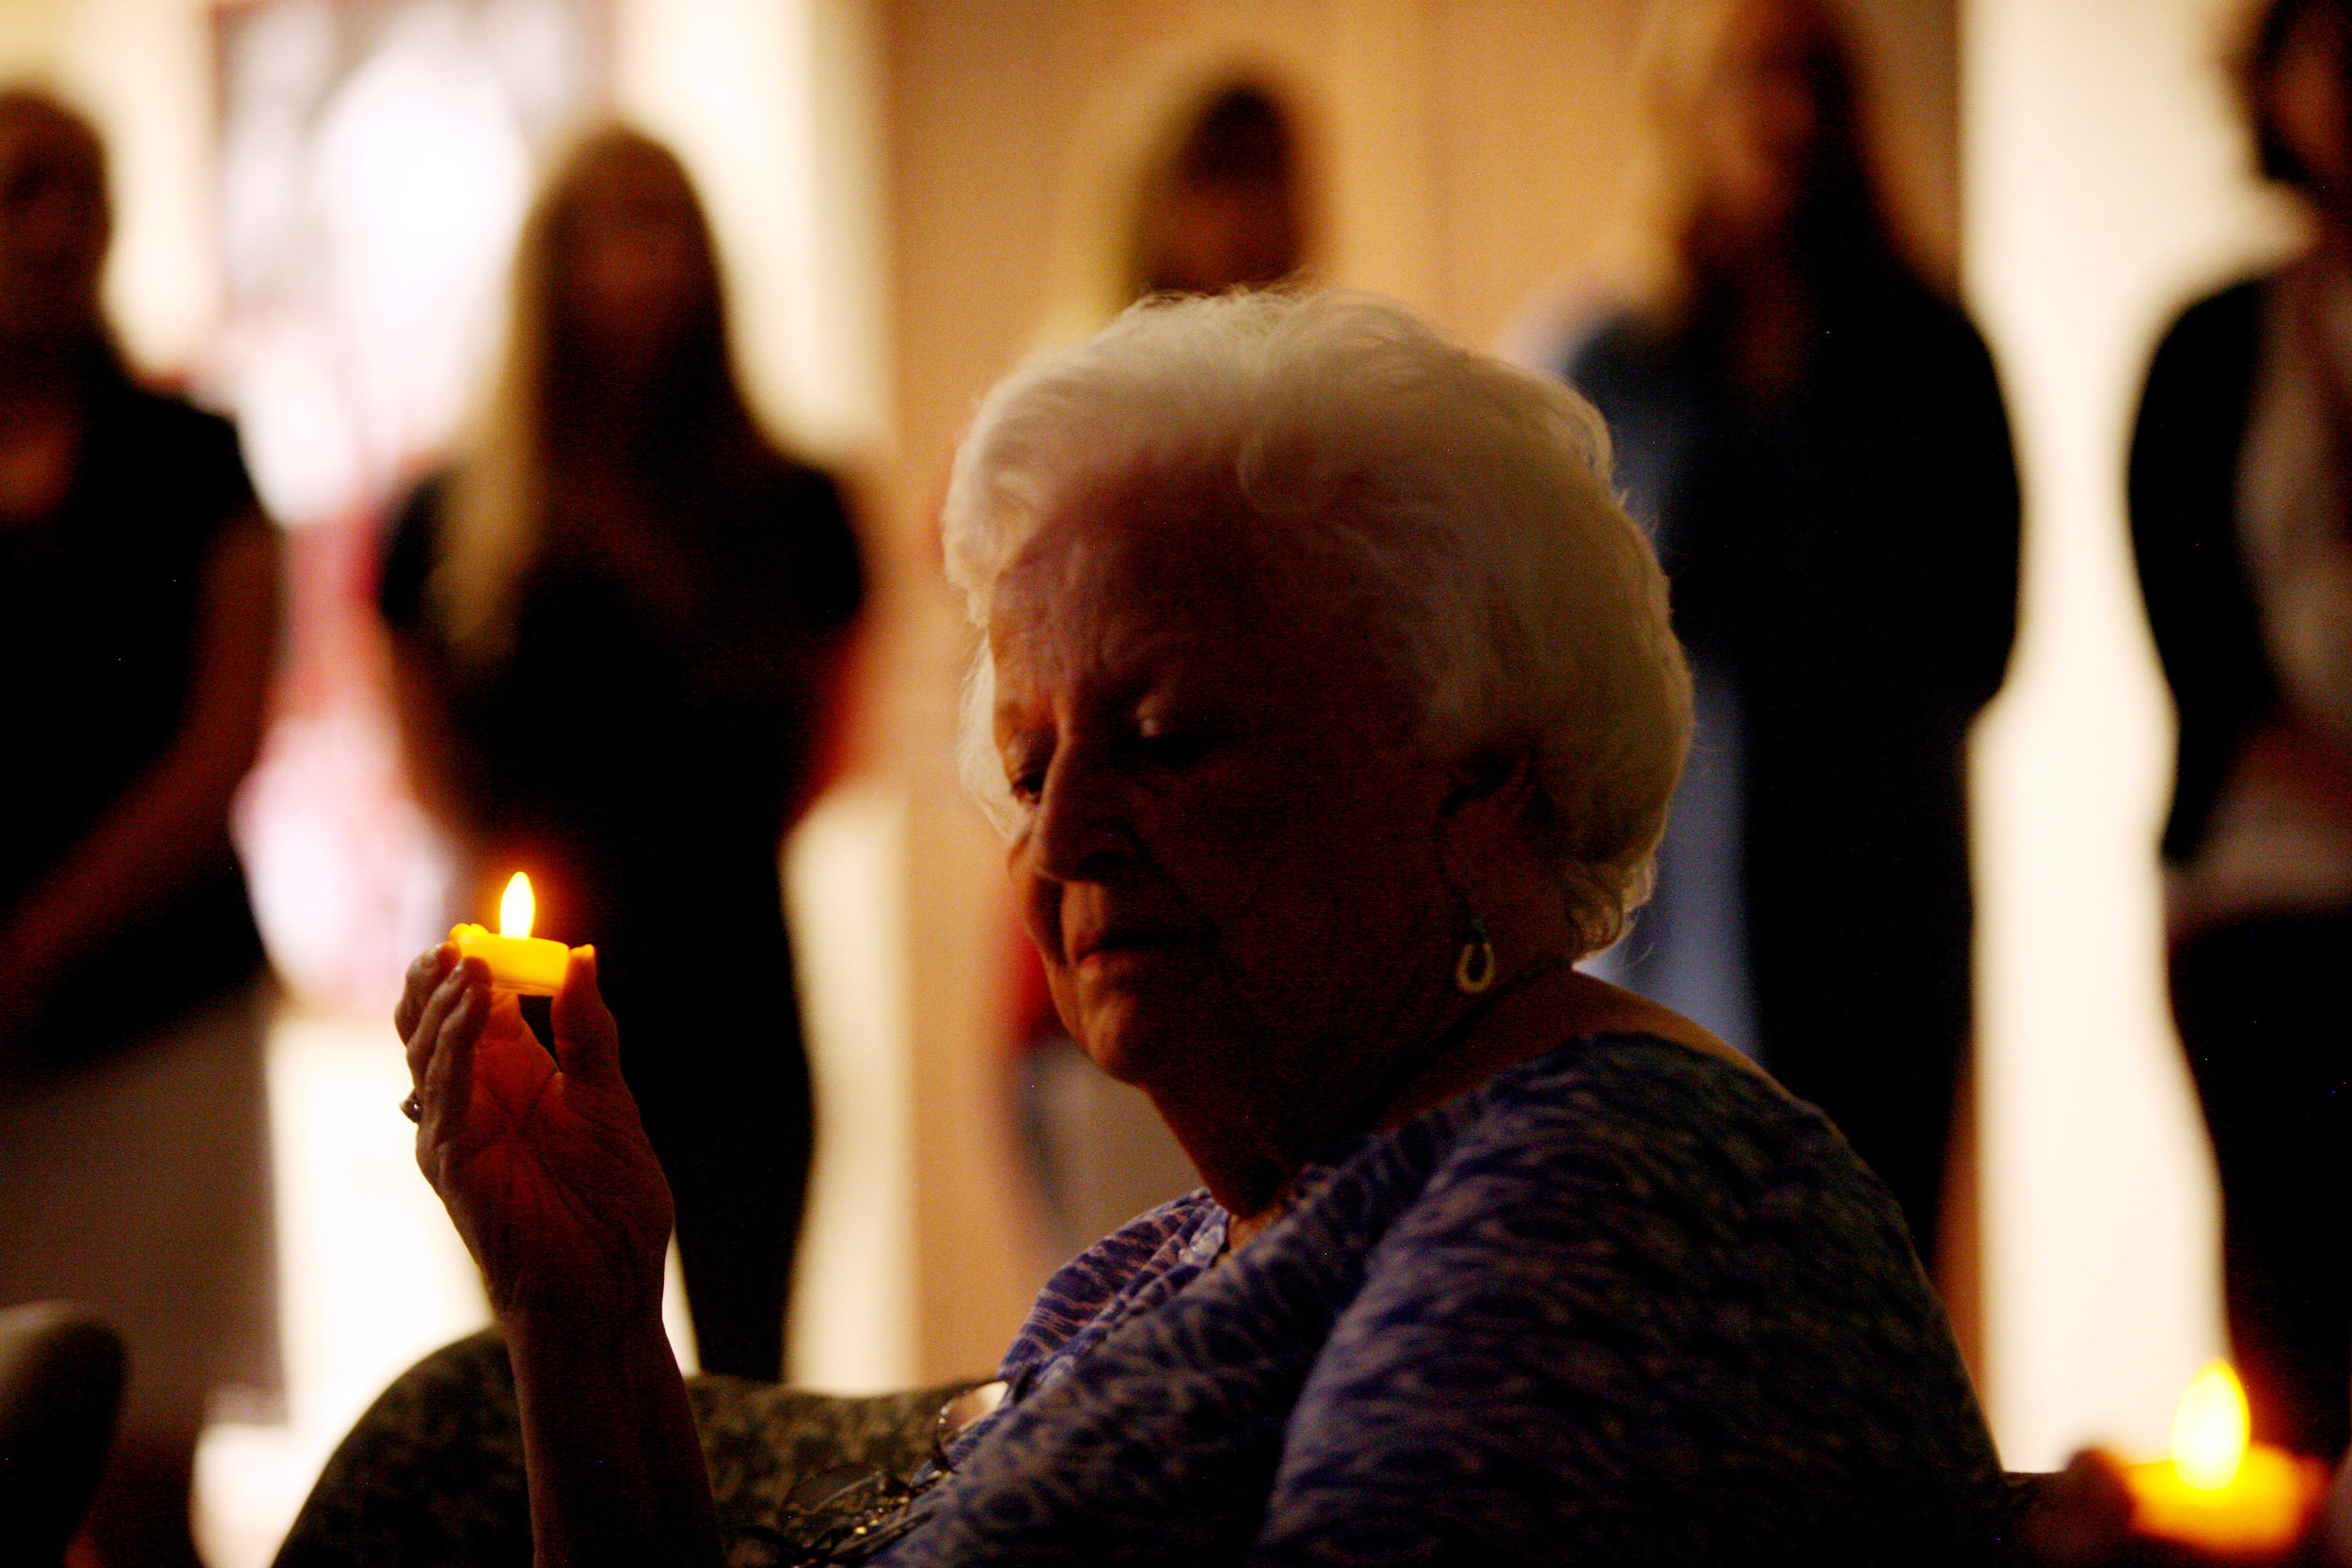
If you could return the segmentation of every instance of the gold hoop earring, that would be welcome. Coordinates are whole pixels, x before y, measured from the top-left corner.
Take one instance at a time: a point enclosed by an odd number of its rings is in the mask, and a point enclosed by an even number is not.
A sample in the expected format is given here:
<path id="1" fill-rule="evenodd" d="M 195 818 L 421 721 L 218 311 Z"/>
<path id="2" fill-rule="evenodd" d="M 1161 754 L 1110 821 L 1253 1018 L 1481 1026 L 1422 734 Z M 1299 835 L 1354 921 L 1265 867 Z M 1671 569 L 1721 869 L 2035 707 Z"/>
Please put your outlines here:
<path id="1" fill-rule="evenodd" d="M 1483 920 L 1474 911 L 1469 912 L 1470 932 L 1459 950 L 1454 976 L 1455 987 L 1464 994 L 1473 996 L 1483 994 L 1494 985 L 1497 973 L 1496 955 Z"/>

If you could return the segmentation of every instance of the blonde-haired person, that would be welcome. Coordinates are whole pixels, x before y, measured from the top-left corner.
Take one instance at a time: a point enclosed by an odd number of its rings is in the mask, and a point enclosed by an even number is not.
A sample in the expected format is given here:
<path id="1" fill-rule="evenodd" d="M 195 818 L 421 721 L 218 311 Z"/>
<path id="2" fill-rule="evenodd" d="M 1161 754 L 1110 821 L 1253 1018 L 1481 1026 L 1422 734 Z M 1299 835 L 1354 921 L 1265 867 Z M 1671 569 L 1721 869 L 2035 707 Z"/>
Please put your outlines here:
<path id="1" fill-rule="evenodd" d="M 1645 141 L 1621 259 L 1623 297 L 1590 325 L 1558 367 L 1610 420 L 1618 477 L 1675 581 L 1676 625 L 1692 655 L 1699 718 L 1693 755 L 1661 856 L 1659 891 L 1613 969 L 1754 1053 L 1794 1092 L 1822 1106 L 1896 1194 L 1924 1260 L 1936 1264 L 1947 1132 L 1971 1035 L 1971 918 L 1963 753 L 1971 719 L 2000 685 L 2013 634 L 2019 522 L 2013 463 L 2002 401 L 1987 351 L 1961 310 L 1924 283 L 1899 245 L 1871 166 L 1858 68 L 1842 16 L 1825 0 L 1661 0 L 1643 41 L 1639 68 Z"/>
<path id="2" fill-rule="evenodd" d="M 2352 1266 L 2335 1246 L 2312 1245 L 2301 1219 L 2345 1195 L 2352 1085 L 2340 979 L 2352 954 L 2352 7 L 2342 0 L 2265 0 L 2247 9 L 2235 73 L 2260 173 L 2295 196 L 2312 221 L 2309 247 L 2264 277 L 2239 282 L 2190 306 L 2169 328 L 2149 370 L 2128 466 L 2132 534 L 2147 613 L 2179 717 L 2175 789 L 2162 838 L 2172 1006 L 2216 1154 L 2222 1201 L 2223 1280 L 2232 1354 L 2245 1378 L 2256 1434 L 2304 1452 L 2340 1457 L 2352 1438 Z"/>
<path id="3" fill-rule="evenodd" d="M 959 456 L 946 511 L 950 570 L 982 635 L 965 730 L 975 785 L 1004 829 L 1014 888 L 1064 1022 L 1099 1068 L 1144 1089 L 1193 1160 L 1204 1188 L 1133 1220 L 1057 1275 L 1003 1361 L 1007 1398 L 913 1473 L 850 1487 L 783 1433 L 771 1459 L 745 1459 L 727 1388 L 683 1389 L 658 1321 L 666 1198 L 625 1085 L 593 955 L 576 954 L 555 1011 L 552 1060 L 475 962 L 440 947 L 416 962 L 398 1016 L 422 1110 L 418 1156 L 486 1274 L 519 1397 L 521 1454 L 540 1561 L 713 1564 L 734 1552 L 885 1564 L 1752 1562 L 1972 1564 L 1991 1560 L 2002 1478 L 1964 1370 L 1889 1199 L 1827 1123 L 1690 1021 L 1574 968 L 1638 903 L 1689 734 L 1688 686 L 1655 558 L 1611 494 L 1600 425 L 1566 388 L 1448 344 L 1396 307 L 1362 296 L 1269 293 L 1154 303 L 1006 380 L 984 404 Z M 498 1449 L 460 1427 L 438 1440 L 478 1456 Z"/>
<path id="4" fill-rule="evenodd" d="M 776 869 L 779 842 L 812 789 L 827 705 L 863 587 L 857 548 L 834 483 L 777 451 L 757 429 L 731 366 L 718 262 L 700 203 L 675 156 L 640 134 L 617 128 L 588 136 L 554 174 L 526 222 L 515 268 L 512 327 L 496 390 L 449 473 L 421 486 L 394 529 L 378 596 L 394 636 L 405 725 L 421 787 L 465 845 L 469 917 L 481 918 L 512 871 L 529 871 L 540 902 L 539 930 L 600 947 L 613 1006 L 636 1025 L 627 1069 L 677 1199 L 687 1294 L 705 1367 L 771 1380 L 780 1373 L 785 1304 L 810 1157 L 809 1087 Z"/>

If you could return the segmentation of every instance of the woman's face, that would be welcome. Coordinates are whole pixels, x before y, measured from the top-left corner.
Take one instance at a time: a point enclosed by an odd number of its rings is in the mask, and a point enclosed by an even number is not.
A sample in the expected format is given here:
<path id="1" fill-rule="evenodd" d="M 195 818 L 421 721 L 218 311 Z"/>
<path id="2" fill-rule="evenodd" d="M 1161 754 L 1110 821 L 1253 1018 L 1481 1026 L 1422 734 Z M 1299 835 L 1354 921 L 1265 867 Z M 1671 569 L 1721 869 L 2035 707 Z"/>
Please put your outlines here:
<path id="1" fill-rule="evenodd" d="M 2347 40 L 2344 25 L 2331 11 L 2317 8 L 2304 12 L 2293 25 L 2266 85 L 2273 131 L 2304 170 L 2312 198 L 2325 212 L 2341 213 L 2352 208 L 2352 96 L 2346 90 Z"/>
<path id="2" fill-rule="evenodd" d="M 1151 292 L 1214 293 L 1236 287 L 1261 287 L 1279 282 L 1298 270 L 1303 257 L 1293 195 L 1285 185 L 1270 182 L 1196 182 L 1177 183 L 1167 195 L 1164 208 L 1156 215 L 1144 282 Z"/>
<path id="3" fill-rule="evenodd" d="M 0 115 L 0 341 L 18 341 L 45 335 L 82 335 L 95 329 L 98 317 L 98 281 L 108 229 L 101 152 L 86 132 L 59 116 L 28 109 Z"/>
<path id="4" fill-rule="evenodd" d="M 1709 190 L 1724 216 L 1756 230 L 1775 230 L 1795 218 L 1811 182 L 1820 178 L 1837 112 L 1827 92 L 1837 69 L 1836 43 L 1823 16 L 1812 6 L 1781 0 L 1749 0 L 1728 21 L 1722 55 L 1701 119 Z"/>
<path id="5" fill-rule="evenodd" d="M 992 615 L 998 748 L 1022 816 L 1009 850 L 1012 871 L 1060 1013 L 1079 1043 L 1113 1076 L 1160 1093 L 1228 1095 L 1235 1105 L 1346 1082 L 1384 1043 L 1419 1038 L 1450 973 L 1456 915 L 1438 869 L 1438 819 L 1449 770 L 1406 738 L 1398 709 L 1373 676 L 1364 640 L 1307 610 L 1251 548 L 1225 505 L 1195 487 L 1132 482 L 1050 521 L 998 582 Z"/>
<path id="6" fill-rule="evenodd" d="M 580 182 L 560 230 L 558 284 L 565 314 L 596 370 L 629 380 L 660 367 L 682 340 L 688 324 L 712 288 L 696 229 L 694 198 L 667 162 L 647 153 L 625 152 L 591 169 Z"/>

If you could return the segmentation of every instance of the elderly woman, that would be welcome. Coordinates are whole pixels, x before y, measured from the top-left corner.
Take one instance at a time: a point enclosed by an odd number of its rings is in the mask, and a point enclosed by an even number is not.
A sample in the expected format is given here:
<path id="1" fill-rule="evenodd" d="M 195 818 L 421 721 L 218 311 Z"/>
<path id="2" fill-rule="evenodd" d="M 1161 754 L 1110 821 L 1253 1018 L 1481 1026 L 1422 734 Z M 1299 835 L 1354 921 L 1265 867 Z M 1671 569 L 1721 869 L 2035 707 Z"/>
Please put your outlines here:
<path id="1" fill-rule="evenodd" d="M 1964 1372 L 1892 1204 L 1828 1124 L 1686 1021 L 1571 967 L 1616 933 L 1642 889 L 1688 736 L 1688 687 L 1655 561 L 1607 489 L 1604 436 L 1574 394 L 1451 346 L 1391 306 L 1347 295 L 1246 294 L 1136 308 L 1093 341 L 1030 365 L 993 393 L 960 455 L 946 510 L 951 567 L 987 640 L 968 703 L 969 745 L 1064 1019 L 1098 1065 L 1147 1091 L 1197 1164 L 1206 1188 L 1135 1220 L 1056 1276 L 1004 1361 L 1009 1401 L 957 1437 L 861 1538 L 887 1562 L 1976 1561 L 1989 1549 L 1998 1469 Z M 484 1269 L 516 1374 L 535 1544 L 544 1562 L 714 1562 L 723 1549 L 687 1401 L 658 1318 L 669 1199 L 622 1081 L 592 952 L 576 952 L 547 1054 L 483 969 L 445 948 L 419 959 L 399 1015 L 421 1107 L 418 1157 Z"/>

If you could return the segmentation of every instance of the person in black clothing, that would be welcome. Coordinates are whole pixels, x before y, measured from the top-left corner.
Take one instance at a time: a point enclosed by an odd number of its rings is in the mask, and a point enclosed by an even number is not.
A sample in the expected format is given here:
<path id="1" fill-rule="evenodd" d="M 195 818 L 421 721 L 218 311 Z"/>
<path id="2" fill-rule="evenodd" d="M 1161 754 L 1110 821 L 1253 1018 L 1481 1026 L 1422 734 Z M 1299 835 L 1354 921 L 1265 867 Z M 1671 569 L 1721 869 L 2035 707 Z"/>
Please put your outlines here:
<path id="1" fill-rule="evenodd" d="M 13 673 L 0 703 L 9 764 L 0 770 L 0 1305 L 37 1296 L 72 1296 L 103 1312 L 125 1335 L 132 1365 L 121 1432 L 86 1528 L 103 1563 L 196 1564 L 188 1504 L 195 1449 L 213 1389 L 232 1383 L 268 1391 L 278 1372 L 262 1071 L 263 958 L 230 833 L 231 797 L 257 752 L 275 650 L 278 562 L 275 533 L 260 515 L 229 423 L 133 384 L 99 314 L 98 280 L 110 229 L 103 148 L 87 123 L 48 97 L 15 89 L 0 94 L 0 657 Z"/>
<path id="2" fill-rule="evenodd" d="M 2230 1338 L 2260 1437 L 2332 1459 L 2344 1451 L 2352 1424 L 2352 1260 L 2306 1223 L 2352 1197 L 2352 1056 L 2339 994 L 2352 958 L 2352 7 L 2342 0 L 2274 0 L 2253 13 L 2239 76 L 2264 173 L 2300 196 L 2315 222 L 2312 246 L 2280 270 L 2192 305 L 2168 331 L 2150 368 L 2129 458 L 2132 534 L 2145 605 L 2179 720 L 2175 788 L 2163 836 L 2172 1005 L 2217 1161 L 2222 1196 L 2224 1289 Z"/>
<path id="3" fill-rule="evenodd" d="M 2014 627 L 2019 525 L 2015 474 L 2003 404 L 1989 356 L 1962 311 L 1923 282 L 1897 247 L 1868 168 L 1851 54 L 1818 0 L 1696 0 L 1661 8 L 1645 55 L 1651 149 L 1634 297 L 1600 317 L 1565 357 L 1564 372 L 1608 418 L 1621 483 L 1660 546 L 1697 687 L 1698 736 L 1661 856 L 1657 895 L 1614 960 L 1621 977 L 1753 1051 L 1791 1091 L 1820 1105 L 1897 1196 L 1922 1259 L 1936 1263 L 1947 1140 L 1971 1034 L 1971 927 L 1963 755 L 1970 721 L 2001 683 Z"/>
<path id="4" fill-rule="evenodd" d="M 543 195 L 522 235 L 504 379 L 457 465 L 418 489 L 394 527 L 378 597 L 394 637 L 404 724 L 421 791 L 464 844 L 469 918 L 483 918 L 512 871 L 532 875 L 542 933 L 598 947 L 613 1008 L 635 1026 L 627 1070 L 676 1198 L 687 1293 L 705 1369 L 774 1380 L 781 1371 L 784 1316 L 810 1159 L 810 1091 L 777 873 L 779 843 L 814 785 L 824 711 L 863 590 L 859 555 L 839 492 L 827 475 L 778 453 L 755 429 L 730 364 L 717 262 L 698 200 L 674 156 L 634 132 L 612 130 L 586 140 Z"/>

